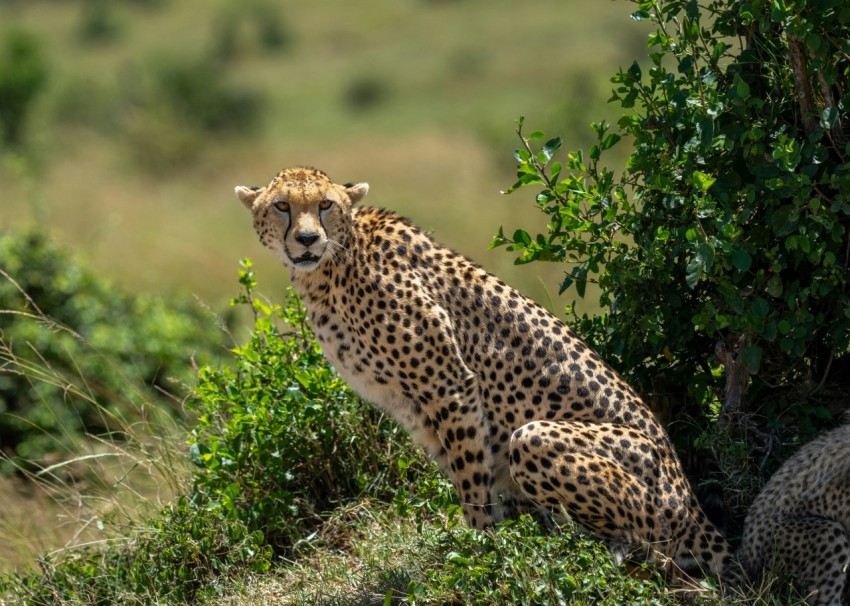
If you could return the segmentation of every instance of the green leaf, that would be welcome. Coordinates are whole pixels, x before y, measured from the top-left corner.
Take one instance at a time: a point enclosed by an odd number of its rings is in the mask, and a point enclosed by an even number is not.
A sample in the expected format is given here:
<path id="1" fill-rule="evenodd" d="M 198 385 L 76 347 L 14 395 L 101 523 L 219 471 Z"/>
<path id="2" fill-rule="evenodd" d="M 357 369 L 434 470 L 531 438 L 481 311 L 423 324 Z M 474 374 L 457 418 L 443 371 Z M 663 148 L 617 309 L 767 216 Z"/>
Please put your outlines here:
<path id="1" fill-rule="evenodd" d="M 749 97 L 750 93 L 750 89 L 748 84 L 742 79 L 740 75 L 736 73 L 733 80 L 735 95 L 736 93 L 737 98 L 742 99 Z"/>
<path id="2" fill-rule="evenodd" d="M 710 146 L 714 137 L 714 122 L 711 118 L 707 117 L 699 120 L 697 123 L 698 130 L 700 134 L 700 144 L 708 148 Z"/>
<path id="3" fill-rule="evenodd" d="M 692 175 L 692 182 L 700 191 L 704 193 L 713 185 L 716 180 L 716 178 L 700 171 L 694 171 Z"/>
<path id="4" fill-rule="evenodd" d="M 837 108 L 833 107 L 826 107 L 821 113 L 820 117 L 821 127 L 827 130 L 833 128 L 838 118 L 838 112 Z"/>
<path id="5" fill-rule="evenodd" d="M 562 141 L 561 137 L 554 137 L 545 143 L 541 151 L 544 155 L 546 159 L 547 163 L 562 146 Z"/>
<path id="6" fill-rule="evenodd" d="M 687 285 L 692 289 L 694 289 L 698 283 L 702 274 L 702 268 L 697 258 L 693 257 L 688 264 L 686 268 L 686 273 L 685 280 Z"/>
<path id="7" fill-rule="evenodd" d="M 463 566 L 468 566 L 470 563 L 470 559 L 464 556 L 457 552 L 451 552 L 446 555 L 446 560 L 451 563 L 456 565 Z"/>
<path id="8" fill-rule="evenodd" d="M 771 221 L 772 227 L 777 236 L 784 236 L 790 234 L 797 226 L 799 215 L 796 209 L 790 205 L 785 205 L 774 211 Z"/>
<path id="9" fill-rule="evenodd" d="M 702 264 L 702 267 L 705 272 L 710 272 L 713 266 L 715 254 L 714 249 L 709 243 L 702 243 L 697 249 L 696 256 Z"/>
<path id="10" fill-rule="evenodd" d="M 513 241 L 524 246 L 528 246 L 531 242 L 531 238 L 529 234 L 525 230 L 519 229 L 514 232 L 513 237 Z"/>
<path id="11" fill-rule="evenodd" d="M 760 297 L 756 297 L 752 303 L 752 310 L 757 316 L 766 317 L 769 312 L 769 304 L 766 299 Z"/>
<path id="12" fill-rule="evenodd" d="M 827 408 L 823 406 L 814 406 L 809 409 L 810 413 L 817 418 L 822 420 L 829 421 L 833 420 L 833 416 Z"/>
<path id="13" fill-rule="evenodd" d="M 628 70 L 628 74 L 636 81 L 640 81 L 642 74 L 641 69 L 637 61 L 634 61 Z"/>
<path id="14" fill-rule="evenodd" d="M 742 272 L 745 272 L 749 270 L 752 264 L 752 257 L 746 250 L 740 249 L 736 249 L 731 256 L 732 263 L 735 268 Z"/>
<path id="15" fill-rule="evenodd" d="M 559 162 L 553 162 L 550 167 L 550 175 L 549 180 L 550 184 L 554 187 L 557 183 L 562 169 L 562 164 Z"/>
<path id="16" fill-rule="evenodd" d="M 781 296 L 783 292 L 783 285 L 780 276 L 774 274 L 768 281 L 765 288 L 766 292 L 772 296 L 777 298 Z"/>
<path id="17" fill-rule="evenodd" d="M 612 147 L 621 140 L 621 136 L 615 133 L 611 133 L 604 138 L 601 143 L 601 149 L 604 150 L 610 149 Z"/>
<path id="18" fill-rule="evenodd" d="M 686 269 L 686 283 L 691 289 L 695 288 L 703 273 L 709 273 L 713 266 L 715 253 L 710 244 L 703 242 L 698 247 L 694 255 L 689 262 Z"/>

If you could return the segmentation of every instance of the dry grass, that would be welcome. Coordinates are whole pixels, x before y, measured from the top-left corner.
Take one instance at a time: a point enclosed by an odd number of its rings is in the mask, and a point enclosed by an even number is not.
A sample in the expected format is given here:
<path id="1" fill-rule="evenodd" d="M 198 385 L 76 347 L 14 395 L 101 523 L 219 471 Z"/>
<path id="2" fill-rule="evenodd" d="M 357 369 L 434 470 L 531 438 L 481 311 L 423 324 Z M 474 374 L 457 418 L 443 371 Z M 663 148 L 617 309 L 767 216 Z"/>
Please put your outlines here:
<path id="1" fill-rule="evenodd" d="M 150 404 L 138 398 L 131 420 L 117 412 L 101 406 L 89 387 L 85 376 L 67 376 L 43 359 L 34 361 L 20 357 L 0 334 L 0 373 L 23 375 L 31 382 L 60 389 L 68 396 L 84 400 L 108 420 L 113 433 L 83 438 L 75 435 L 55 436 L 55 449 L 36 468 L 21 466 L 0 451 L 0 462 L 18 469 L 15 475 L 0 477 L 0 573 L 35 566 L 37 559 L 85 544 L 110 542 L 132 536 L 132 529 L 188 490 L 190 464 L 185 445 L 186 428 L 172 416 L 150 409 Z M 44 315 L 33 303 L 34 310 L 26 320 L 38 321 L 43 330 L 74 332 Z M 125 392 L 118 397 L 126 398 L 126 407 L 140 392 L 132 377 L 127 377 Z"/>
<path id="2" fill-rule="evenodd" d="M 0 574 L 35 566 L 39 558 L 46 556 L 58 557 L 65 551 L 82 545 L 106 543 L 131 537 L 135 528 L 188 489 L 189 470 L 184 447 L 176 438 L 174 428 L 168 429 L 169 437 L 152 437 L 159 431 L 150 428 L 134 428 L 129 440 L 114 441 L 93 440 L 83 445 L 78 453 L 54 464 L 39 474 L 26 473 L 26 480 L 16 476 L 0 477 L 0 543 Z"/>

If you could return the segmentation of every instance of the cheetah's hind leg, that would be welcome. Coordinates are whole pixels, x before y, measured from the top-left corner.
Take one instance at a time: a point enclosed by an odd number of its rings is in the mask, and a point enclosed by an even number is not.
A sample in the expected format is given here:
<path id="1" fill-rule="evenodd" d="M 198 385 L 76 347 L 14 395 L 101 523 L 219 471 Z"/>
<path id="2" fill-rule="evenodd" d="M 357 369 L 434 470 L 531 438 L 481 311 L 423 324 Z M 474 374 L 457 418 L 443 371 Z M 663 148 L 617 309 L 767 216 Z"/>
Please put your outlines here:
<path id="1" fill-rule="evenodd" d="M 645 549 L 651 547 L 663 553 L 667 551 L 661 542 L 670 534 L 666 522 L 655 508 L 655 490 L 648 482 L 657 483 L 657 466 L 653 448 L 639 449 L 640 436 L 634 431 L 615 424 L 595 424 L 572 421 L 549 422 L 541 421 L 527 424 L 514 432 L 511 442 L 511 476 L 521 490 L 537 504 L 554 512 L 566 511 L 575 521 L 604 540 L 618 562 L 638 548 Z"/>

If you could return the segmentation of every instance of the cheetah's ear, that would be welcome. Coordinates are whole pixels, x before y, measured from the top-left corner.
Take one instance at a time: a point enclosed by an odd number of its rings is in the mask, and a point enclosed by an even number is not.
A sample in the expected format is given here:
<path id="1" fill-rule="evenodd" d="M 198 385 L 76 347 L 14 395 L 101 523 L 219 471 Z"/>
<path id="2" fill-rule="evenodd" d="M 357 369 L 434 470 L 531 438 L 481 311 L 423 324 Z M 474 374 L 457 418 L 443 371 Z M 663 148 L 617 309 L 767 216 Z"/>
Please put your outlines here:
<path id="1" fill-rule="evenodd" d="M 367 195 L 369 188 L 368 183 L 362 182 L 364 183 L 351 183 L 345 184 L 345 190 L 353 205 L 359 202 Z"/>
<path id="2" fill-rule="evenodd" d="M 236 186 L 235 188 L 235 192 L 240 201 L 251 211 L 253 208 L 253 204 L 257 197 L 262 193 L 262 189 L 258 187 Z"/>

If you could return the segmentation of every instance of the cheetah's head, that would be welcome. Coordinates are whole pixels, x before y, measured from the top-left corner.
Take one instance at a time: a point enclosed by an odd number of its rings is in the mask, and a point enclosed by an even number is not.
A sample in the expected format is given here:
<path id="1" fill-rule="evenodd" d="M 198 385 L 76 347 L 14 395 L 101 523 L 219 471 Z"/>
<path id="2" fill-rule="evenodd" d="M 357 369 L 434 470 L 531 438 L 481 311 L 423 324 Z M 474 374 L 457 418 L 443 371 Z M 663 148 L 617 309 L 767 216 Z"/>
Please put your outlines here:
<path id="1" fill-rule="evenodd" d="M 253 212 L 254 226 L 262 243 L 274 251 L 291 270 L 307 272 L 312 271 L 329 259 L 339 258 L 339 254 L 344 254 L 347 237 L 351 222 L 351 206 L 364 198 L 368 191 L 368 184 L 361 183 L 341 185 L 333 183 L 324 172 L 311 168 L 295 167 L 282 171 L 264 188 L 239 186 L 235 188 L 236 194 L 243 204 Z"/>

